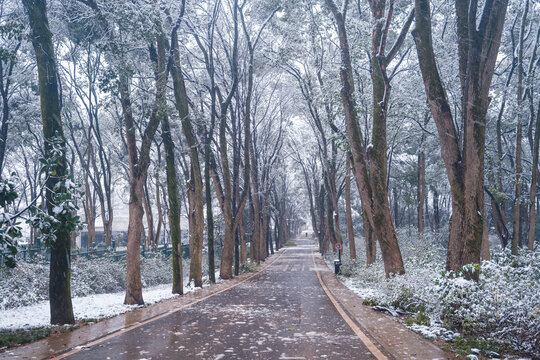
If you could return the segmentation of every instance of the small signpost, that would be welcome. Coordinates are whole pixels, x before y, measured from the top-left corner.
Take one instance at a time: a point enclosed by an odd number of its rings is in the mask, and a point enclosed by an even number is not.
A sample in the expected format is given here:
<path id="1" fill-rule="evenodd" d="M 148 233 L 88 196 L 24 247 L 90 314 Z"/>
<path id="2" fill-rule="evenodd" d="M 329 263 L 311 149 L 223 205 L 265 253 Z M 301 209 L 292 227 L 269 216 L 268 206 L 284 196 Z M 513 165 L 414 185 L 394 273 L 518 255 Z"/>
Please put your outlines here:
<path id="1" fill-rule="evenodd" d="M 339 274 L 340 273 L 341 259 L 341 251 L 343 247 L 344 246 L 340 243 L 336 243 L 335 246 L 335 248 L 338 252 L 338 259 L 334 260 L 335 270 L 335 274 Z"/>

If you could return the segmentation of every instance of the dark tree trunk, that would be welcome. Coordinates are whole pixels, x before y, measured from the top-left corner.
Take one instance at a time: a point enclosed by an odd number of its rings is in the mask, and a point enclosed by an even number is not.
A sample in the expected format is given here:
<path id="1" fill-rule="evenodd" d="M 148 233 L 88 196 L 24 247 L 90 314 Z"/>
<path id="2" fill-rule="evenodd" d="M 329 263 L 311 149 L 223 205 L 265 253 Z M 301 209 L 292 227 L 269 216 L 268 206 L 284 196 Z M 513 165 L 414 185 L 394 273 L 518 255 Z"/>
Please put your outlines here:
<path id="1" fill-rule="evenodd" d="M 9 103 L 10 91 L 13 69 L 16 63 L 16 58 L 12 58 L 7 61 L 7 70 L 4 78 L 4 66 L 3 61 L 0 61 L 0 93 L 2 100 L 2 116 L 0 130 L 0 178 L 3 169 L 5 157 L 5 153 L 8 137 L 8 131 L 10 115 L 10 105 Z M 15 48 L 14 54 L 16 54 L 22 42 L 19 42 Z"/>
<path id="2" fill-rule="evenodd" d="M 434 227 L 436 231 L 438 231 L 440 227 L 440 220 L 439 199 L 439 194 L 437 189 L 433 187 L 433 217 Z"/>
<path id="3" fill-rule="evenodd" d="M 175 148 L 170 129 L 169 120 L 166 111 L 166 94 L 164 91 L 160 96 L 160 113 L 161 133 L 165 151 L 167 191 L 168 195 L 169 217 L 169 222 L 172 252 L 172 271 L 173 277 L 172 294 L 183 294 L 183 278 L 181 236 L 180 217 L 180 205 L 178 197 L 178 182 L 176 170 Z M 165 53 L 166 39 L 161 34 L 158 45 L 158 60 L 157 69 L 159 74 L 165 71 L 166 62 Z M 174 52 L 177 43 L 176 32 L 172 32 L 171 45 Z M 173 60 L 173 65 L 171 68 L 171 74 L 176 71 Z"/>
<path id="4" fill-rule="evenodd" d="M 394 213 L 393 218 L 395 227 L 398 228 L 400 224 L 399 221 L 399 199 L 398 192 L 396 187 L 395 186 L 392 190 L 393 197 L 393 201 L 394 207 L 393 205 L 394 211 Z"/>
<path id="5" fill-rule="evenodd" d="M 426 181 L 425 177 L 426 169 L 425 148 L 424 150 L 426 134 L 422 131 L 418 153 L 417 165 L 418 169 L 417 180 L 417 206 L 418 228 L 418 233 L 420 241 L 423 241 L 424 229 L 424 203 L 426 199 Z M 429 118 L 427 115 L 423 125 L 427 125 Z"/>
<path id="6" fill-rule="evenodd" d="M 147 247 L 147 251 L 154 243 L 154 223 L 153 214 L 150 197 L 147 183 L 148 179 L 145 180 L 144 187 L 144 199 L 143 203 L 145 216 L 146 216 L 147 226 L 148 231 L 147 232 L 147 242 L 145 242 L 145 247 Z"/>
<path id="7" fill-rule="evenodd" d="M 189 219 L 190 227 L 189 231 L 190 251 L 191 258 L 189 279 L 194 281 L 195 287 L 202 287 L 202 253 L 204 230 L 204 204 L 202 175 L 199 157 L 198 141 L 189 114 L 188 99 L 181 67 L 177 33 L 178 25 L 173 30 L 171 42 L 173 53 L 171 72 L 174 87 L 175 101 L 176 105 L 181 121 L 183 133 L 190 151 L 190 169 L 191 179 L 188 185 L 189 211 Z M 184 7 L 182 4 L 182 12 Z"/>
<path id="8" fill-rule="evenodd" d="M 356 249 L 354 233 L 351 204 L 351 183 L 350 185 L 351 180 L 350 175 L 351 177 L 350 168 L 350 159 L 347 155 L 346 166 L 345 192 L 346 208 L 346 214 L 347 224 L 348 236 L 350 251 L 350 255 L 351 259 L 356 260 Z"/>
<path id="9" fill-rule="evenodd" d="M 52 146 L 51 141 L 56 138 L 60 142 L 60 146 L 65 147 L 65 139 L 62 126 L 58 76 L 51 33 L 47 17 L 45 0 L 23 0 L 23 4 L 27 13 L 31 30 L 32 41 L 37 63 L 39 81 L 41 112 L 45 145 L 45 157 L 50 158 L 52 154 Z M 69 230 L 56 231 L 56 240 L 50 244 L 51 251 L 50 268 L 49 293 L 51 320 L 51 324 L 70 324 L 75 322 L 72 308 L 70 282 L 71 271 L 70 267 L 71 249 L 71 239 Z M 54 216 L 53 210 L 55 193 L 53 191 L 57 182 L 66 174 L 68 168 L 64 152 L 60 160 L 51 171 L 52 175 L 47 178 L 45 194 L 48 215 Z M 58 191 L 65 191 L 65 188 Z"/>
<path id="10" fill-rule="evenodd" d="M 518 78 L 517 101 L 518 114 L 517 117 L 516 140 L 515 161 L 515 194 L 513 206 L 513 230 L 511 248 L 512 255 L 518 255 L 518 246 L 522 239 L 522 218 L 521 214 L 522 198 L 522 157 L 522 131 L 523 124 L 522 114 L 523 92 L 523 74 L 524 70 L 523 61 L 523 51 L 525 31 L 525 25 L 530 1 L 526 0 L 520 28 L 517 60 Z"/>
<path id="11" fill-rule="evenodd" d="M 527 246 L 529 251 L 533 251 L 534 249 L 535 232 L 536 220 L 536 188 L 538 181 L 539 146 L 540 142 L 540 100 L 538 106 L 536 117 L 536 123 L 534 136 L 532 170 L 529 201 L 529 211 L 528 234 L 528 242 Z"/>

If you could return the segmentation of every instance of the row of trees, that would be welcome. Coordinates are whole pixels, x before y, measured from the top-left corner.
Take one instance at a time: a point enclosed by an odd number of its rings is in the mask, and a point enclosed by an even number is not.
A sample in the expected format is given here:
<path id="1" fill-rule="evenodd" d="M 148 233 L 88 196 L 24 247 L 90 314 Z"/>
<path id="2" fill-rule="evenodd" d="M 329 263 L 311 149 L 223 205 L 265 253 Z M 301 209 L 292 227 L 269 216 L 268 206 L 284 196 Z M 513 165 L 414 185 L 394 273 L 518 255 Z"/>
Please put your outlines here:
<path id="1" fill-rule="evenodd" d="M 4 88 L 11 92 L 2 103 L 5 108 L 18 110 L 5 116 L 3 135 L 3 175 L 13 170 L 19 174 L 19 192 L 26 195 L 8 211 L 30 203 L 43 203 L 44 212 L 54 224 L 63 220 L 56 209 L 67 201 L 61 194 L 69 194 L 70 188 L 58 185 L 58 178 L 80 183 L 85 190 L 81 202 L 90 245 L 95 241 L 97 218 L 103 223 L 105 244 L 110 246 L 113 236 L 112 225 L 119 201 L 124 195 L 129 211 L 127 249 L 126 304 L 143 304 L 140 264 L 141 241 L 155 248 L 163 232 L 172 242 L 173 293 L 183 294 L 180 220 L 183 206 L 188 223 L 190 258 L 189 281 L 202 288 L 203 280 L 203 248 L 206 244 L 209 280 L 215 281 L 215 240 L 221 242 L 220 277 L 228 280 L 239 273 L 240 264 L 248 262 L 248 243 L 252 262 L 259 263 L 284 244 L 301 223 L 299 205 L 289 199 L 294 187 L 284 152 L 292 103 L 287 97 L 288 86 L 280 82 L 280 73 L 268 65 L 259 52 L 269 45 L 264 31 L 275 19 L 279 6 L 264 9 L 259 13 L 255 3 L 232 1 L 212 1 L 201 3 L 134 2 L 62 1 L 27 0 L 22 5 L 4 0 L 2 20 L 23 34 L 29 29 L 33 52 L 23 35 L 11 49 L 13 37 L 4 29 L 6 51 L 11 51 L 1 64 L 11 67 L 2 73 L 8 83 Z M 73 323 L 69 283 L 70 253 L 76 235 L 72 229 L 55 225 L 51 242 L 51 271 L 50 276 L 51 322 L 55 324 Z M 33 159 L 35 153 L 41 153 L 46 162 L 54 157 L 54 165 L 44 174 Z M 31 232 L 33 240 L 44 237 L 44 227 L 34 222 Z M 42 131 L 39 131 L 38 113 L 34 107 L 38 96 L 41 100 Z M 76 222 L 77 207 L 67 213 Z M 38 88 L 35 79 L 34 64 L 39 74 Z M 28 118 L 18 122 L 25 112 L 30 113 Z M 215 234 L 216 223 L 224 230 Z"/>
<path id="2" fill-rule="evenodd" d="M 387 0 L 356 1 L 314 0 L 279 1 L 215 0 L 196 2 L 52 1 L 48 6 L 50 47 L 45 58 L 55 60 L 56 72 L 44 71 L 56 85 L 42 86 L 41 96 L 57 87 L 59 103 L 55 130 L 48 135 L 40 130 L 35 70 L 44 37 L 30 10 L 40 5 L 45 15 L 43 0 L 25 0 L 26 15 L 18 4 L 4 0 L 2 10 L 1 96 L 3 109 L 0 156 L 3 177 L 16 170 L 21 197 L 7 206 L 14 211 L 29 204 L 47 204 L 43 183 L 60 173 L 53 169 L 45 177 L 35 157 L 52 158 L 47 143 L 63 150 L 61 164 L 85 190 L 80 205 L 83 210 L 90 243 L 94 241 L 97 218 L 103 225 L 106 245 L 111 245 L 113 223 L 123 197 L 129 209 L 126 303 L 143 303 L 139 256 L 141 240 L 153 247 L 163 235 L 173 243 L 173 292 L 182 293 L 180 216 L 187 217 L 191 258 L 189 280 L 202 286 L 203 247 L 207 249 L 208 277 L 214 281 L 216 242 L 222 243 L 219 277 L 229 280 L 247 260 L 249 242 L 252 261 L 259 262 L 285 242 L 302 221 L 310 222 L 322 252 L 348 239 L 352 258 L 356 258 L 355 232 L 364 234 L 367 265 L 375 262 L 378 243 L 388 276 L 405 272 L 395 229 L 406 224 L 417 227 L 421 239 L 428 223 L 434 231 L 449 226 L 447 270 L 458 270 L 489 256 L 487 235 L 492 226 L 503 247 L 510 246 L 514 255 L 525 244 L 531 251 L 535 245 L 540 107 L 537 102 L 539 26 L 536 7 L 530 0 L 444 1 L 416 0 L 414 6 Z M 28 23 L 34 34 L 35 52 L 24 38 Z M 31 238 L 43 236 L 38 216 Z M 468 276 L 475 278 L 478 273 L 470 269 Z M 62 252 L 70 249 L 65 239 Z"/>
<path id="3" fill-rule="evenodd" d="M 342 240 L 339 211 L 345 216 L 349 240 L 354 237 L 353 212 L 362 219 L 368 265 L 375 261 L 376 240 L 379 244 L 387 276 L 405 272 L 394 227 L 403 224 L 403 215 L 407 212 L 409 225 L 415 221 L 421 239 L 427 221 L 433 230 L 447 222 L 443 214 L 450 215 L 446 269 L 455 271 L 489 258 L 488 228 L 493 226 L 503 248 L 511 242 L 512 253 L 517 255 L 520 245 L 534 250 L 537 198 L 536 193 L 538 169 L 537 122 L 539 118 L 537 99 L 539 22 L 534 18 L 538 11 L 528 2 L 494 1 L 456 1 L 454 5 L 443 1 L 416 1 L 413 7 L 382 0 L 351 3 L 325 0 L 324 4 L 308 1 L 301 2 L 303 48 L 299 55 L 292 56 L 283 67 L 297 83 L 298 93 L 304 104 L 304 113 L 310 125 L 306 132 L 316 135 L 311 150 L 298 152 L 296 160 L 303 172 L 314 232 L 318 234 L 321 251 Z M 355 177 L 360 205 L 351 202 L 349 173 Z M 529 147 L 523 152 L 523 128 L 527 129 Z M 479 274 L 470 266 L 467 275 L 475 279 Z M 351 257 L 356 258 L 356 246 L 351 246 Z M 341 107 L 336 96 L 340 93 Z"/>

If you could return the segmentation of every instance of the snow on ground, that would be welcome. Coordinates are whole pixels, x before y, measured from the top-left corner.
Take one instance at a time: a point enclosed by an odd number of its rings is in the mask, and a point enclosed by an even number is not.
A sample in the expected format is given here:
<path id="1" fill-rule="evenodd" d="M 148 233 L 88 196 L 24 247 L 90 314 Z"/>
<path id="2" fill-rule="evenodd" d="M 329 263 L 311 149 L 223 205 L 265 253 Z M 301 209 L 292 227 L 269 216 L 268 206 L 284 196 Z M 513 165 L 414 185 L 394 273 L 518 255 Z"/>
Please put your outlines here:
<path id="1" fill-rule="evenodd" d="M 346 248 L 343 252 L 343 264 L 339 278 L 343 284 L 364 299 L 364 303 L 396 315 L 401 311 L 411 314 L 405 322 L 406 326 L 428 338 L 454 342 L 472 339 L 491 349 L 482 355 L 493 350 L 505 351 L 511 349 L 519 353 L 540 356 L 540 281 L 540 251 L 530 252 L 522 250 L 517 257 L 493 245 L 490 261 L 485 261 L 479 266 L 480 274 L 478 282 L 466 280 L 461 272 L 445 272 L 445 266 L 447 232 L 426 233 L 422 242 L 417 234 L 397 231 L 406 271 L 405 274 L 386 279 L 379 249 L 377 262 L 366 269 L 363 241 L 357 241 L 358 260 L 352 261 Z M 325 257 L 327 264 L 333 269 L 333 255 L 330 251 Z"/>
<path id="2" fill-rule="evenodd" d="M 106 318 L 121 314 L 139 307 L 138 305 L 124 305 L 125 291 L 107 294 L 101 294 L 72 298 L 74 315 L 77 320 L 100 319 Z M 0 329 L 5 330 L 10 330 L 43 327 L 49 326 L 50 316 L 49 301 L 42 301 L 36 304 L 0 311 Z M 164 284 L 143 289 L 143 297 L 146 304 L 148 305 L 177 296 L 179 295 L 171 294 L 172 284 Z M 186 287 L 185 293 L 193 291 L 193 287 Z"/>
<path id="3" fill-rule="evenodd" d="M 112 317 L 133 310 L 143 306 L 135 305 L 124 305 L 125 291 L 103 294 L 97 294 L 72 298 L 73 309 L 75 318 L 77 320 L 102 319 Z M 17 307 L 0 311 L 0 330 L 13 330 L 34 328 L 50 326 L 50 315 L 49 302 L 46 300 L 30 305 Z M 172 284 L 162 284 L 160 285 L 143 288 L 143 298 L 147 306 L 158 302 L 178 296 L 171 293 Z M 184 278 L 184 295 L 197 290 L 192 283 L 188 283 Z M 204 287 L 211 286 L 206 275 L 203 279 Z M 216 283 L 221 283 L 223 280 L 219 278 L 219 271 L 216 271 Z"/>

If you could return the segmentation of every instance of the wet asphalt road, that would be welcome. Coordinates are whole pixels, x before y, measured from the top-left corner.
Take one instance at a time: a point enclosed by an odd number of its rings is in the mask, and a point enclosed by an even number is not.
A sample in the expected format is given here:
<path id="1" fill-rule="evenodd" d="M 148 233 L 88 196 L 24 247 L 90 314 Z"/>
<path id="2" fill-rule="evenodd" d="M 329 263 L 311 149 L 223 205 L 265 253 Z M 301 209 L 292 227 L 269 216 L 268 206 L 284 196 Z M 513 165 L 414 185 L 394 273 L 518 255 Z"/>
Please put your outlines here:
<path id="1" fill-rule="evenodd" d="M 259 275 L 225 292 L 216 295 L 200 303 L 117 336 L 72 355 L 67 359 L 266 359 L 374 359 L 374 357 L 340 316 L 320 286 L 313 264 L 311 242 L 307 240 L 296 240 L 299 246 L 288 248 L 276 261 Z"/>

